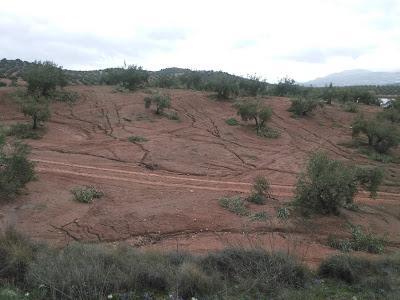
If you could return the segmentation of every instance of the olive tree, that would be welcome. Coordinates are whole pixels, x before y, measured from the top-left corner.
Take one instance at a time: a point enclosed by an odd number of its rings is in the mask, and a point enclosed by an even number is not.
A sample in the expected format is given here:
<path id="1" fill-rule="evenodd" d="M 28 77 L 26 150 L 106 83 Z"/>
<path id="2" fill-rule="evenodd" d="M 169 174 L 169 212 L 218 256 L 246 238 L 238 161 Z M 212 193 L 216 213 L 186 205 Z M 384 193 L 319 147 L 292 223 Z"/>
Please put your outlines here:
<path id="1" fill-rule="evenodd" d="M 46 121 L 50 118 L 49 102 L 47 98 L 43 96 L 33 95 L 28 95 L 20 99 L 23 115 L 32 117 L 32 129 L 37 129 L 39 124 Z"/>
<path id="2" fill-rule="evenodd" d="M 26 145 L 18 143 L 11 145 L 7 145 L 4 135 L 0 134 L 0 202 L 16 196 L 21 189 L 30 181 L 34 179 L 34 168 L 33 163 L 28 160 L 27 157 L 29 150 Z"/>
<path id="3" fill-rule="evenodd" d="M 27 90 L 30 95 L 34 94 L 47 97 L 59 86 L 61 87 L 66 86 L 67 82 L 65 74 L 61 67 L 54 63 L 49 61 L 41 62 L 39 61 L 34 63 L 28 68 L 23 77 L 28 84 Z"/>
<path id="4" fill-rule="evenodd" d="M 262 133 L 263 129 L 265 129 L 266 123 L 271 119 L 273 112 L 271 108 L 263 103 L 261 100 L 248 100 L 246 101 L 240 101 L 235 104 L 237 111 L 237 115 L 239 115 L 243 121 L 254 120 L 256 128 L 258 134 Z"/>
<path id="5" fill-rule="evenodd" d="M 171 101 L 169 96 L 167 95 L 157 93 L 157 94 L 151 96 L 144 99 L 145 104 L 145 108 L 149 108 L 153 105 L 157 106 L 156 107 L 156 109 L 155 113 L 159 115 L 163 114 L 165 108 L 170 108 L 171 104 Z"/>
<path id="6" fill-rule="evenodd" d="M 294 204 L 298 207 L 303 214 L 317 213 L 322 214 L 338 214 L 341 207 L 352 203 L 360 185 L 371 191 L 371 195 L 374 196 L 383 178 L 383 173 L 381 169 L 367 168 L 361 168 L 346 164 L 340 161 L 330 158 L 324 153 L 317 152 L 310 157 L 305 171 L 300 174 L 296 187 L 295 192 Z"/>
<path id="7" fill-rule="evenodd" d="M 383 120 L 373 119 L 369 120 L 364 118 L 363 116 L 359 116 L 352 124 L 352 131 L 353 137 L 356 137 L 363 133 L 367 137 L 369 146 L 373 147 L 377 152 L 382 153 L 386 153 L 393 147 L 397 146 L 400 142 L 400 132 L 397 126 L 387 121 Z"/>

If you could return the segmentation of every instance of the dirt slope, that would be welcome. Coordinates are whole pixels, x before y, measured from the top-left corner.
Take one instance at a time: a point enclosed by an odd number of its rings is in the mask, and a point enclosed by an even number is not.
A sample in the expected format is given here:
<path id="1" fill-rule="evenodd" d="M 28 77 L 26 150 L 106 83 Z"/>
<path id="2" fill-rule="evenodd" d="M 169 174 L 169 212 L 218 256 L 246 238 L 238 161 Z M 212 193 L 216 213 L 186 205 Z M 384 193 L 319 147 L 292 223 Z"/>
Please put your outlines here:
<path id="1" fill-rule="evenodd" d="M 367 193 L 360 193 L 356 198 L 361 207 L 361 212 L 344 211 L 342 217 L 316 218 L 304 223 L 295 218 L 288 223 L 277 220 L 275 210 L 291 198 L 297 175 L 302 169 L 310 153 L 320 150 L 328 152 L 332 157 L 364 164 L 375 164 L 353 150 L 339 145 L 351 139 L 350 123 L 355 115 L 343 112 L 336 106 L 328 106 L 316 112 L 312 118 L 292 119 L 287 111 L 289 100 L 282 98 L 265 99 L 274 108 L 274 116 L 270 125 L 281 132 L 281 137 L 274 140 L 257 137 L 249 126 L 227 126 L 225 120 L 236 115 L 230 103 L 214 101 L 206 93 L 177 90 L 166 90 L 172 97 L 172 111 L 176 111 L 180 117 L 180 122 L 158 117 L 144 108 L 143 100 L 146 95 L 142 92 L 130 93 L 114 93 L 111 87 L 95 87 L 78 86 L 70 88 L 81 94 L 79 102 L 72 106 L 62 103 L 52 103 L 52 117 L 46 135 L 40 140 L 29 141 L 39 178 L 29 185 L 29 193 L 20 197 L 15 202 L 1 206 L 1 227 L 11 225 L 35 238 L 61 245 L 75 240 L 95 242 L 125 242 L 139 247 L 165 249 L 179 248 L 197 252 L 201 252 L 233 245 L 249 245 L 284 250 L 298 255 L 312 264 L 333 251 L 325 245 L 327 236 L 332 233 L 348 235 L 348 222 L 364 225 L 372 231 L 387 235 L 392 249 L 400 246 L 400 188 L 395 185 L 383 187 L 376 200 L 369 199 Z M 219 207 L 217 198 L 248 192 L 256 175 L 265 175 L 271 180 L 274 195 L 277 199 L 264 206 L 249 206 L 253 212 L 264 210 L 269 214 L 268 222 L 256 222 L 232 214 Z M 72 202 L 70 188 L 85 184 L 92 184 L 102 189 L 106 196 L 90 205 Z M 25 120 L 7 95 L 11 88 L 0 90 L 0 122 L 7 123 Z M 389 163 L 386 167 L 393 183 L 399 178 L 400 167 Z M 130 143 L 127 138 L 132 135 L 145 137 L 149 141 L 141 143 Z M 372 113 L 376 108 L 364 107 L 365 113 Z"/>

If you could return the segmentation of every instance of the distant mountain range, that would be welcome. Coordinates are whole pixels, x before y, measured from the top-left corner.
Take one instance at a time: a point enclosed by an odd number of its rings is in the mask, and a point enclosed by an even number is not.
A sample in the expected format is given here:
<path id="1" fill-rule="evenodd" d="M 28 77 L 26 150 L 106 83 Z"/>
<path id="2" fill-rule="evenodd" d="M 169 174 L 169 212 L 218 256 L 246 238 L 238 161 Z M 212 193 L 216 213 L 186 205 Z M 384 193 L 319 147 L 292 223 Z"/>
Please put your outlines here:
<path id="1" fill-rule="evenodd" d="M 400 72 L 377 72 L 365 70 L 347 70 L 339 73 L 335 73 L 306 82 L 302 85 L 309 86 L 311 85 L 316 87 L 328 85 L 331 83 L 335 86 L 344 86 L 367 85 L 389 85 L 396 84 L 400 85 Z"/>

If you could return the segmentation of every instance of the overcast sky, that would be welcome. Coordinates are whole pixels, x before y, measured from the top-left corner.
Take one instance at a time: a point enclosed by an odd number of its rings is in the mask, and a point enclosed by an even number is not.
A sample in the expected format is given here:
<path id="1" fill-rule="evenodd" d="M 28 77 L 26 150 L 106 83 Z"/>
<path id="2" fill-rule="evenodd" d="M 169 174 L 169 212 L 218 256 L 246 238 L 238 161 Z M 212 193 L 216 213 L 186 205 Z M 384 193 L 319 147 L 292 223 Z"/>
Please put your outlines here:
<path id="1" fill-rule="evenodd" d="M 221 70 L 240 75 L 256 74 L 272 82 L 286 75 L 294 78 L 298 81 L 305 81 L 334 72 L 351 69 L 388 70 L 400 70 L 400 0 L 300 0 L 259 1 L 253 0 L 228 1 L 220 0 L 146 0 L 134 1 L 111 0 L 106 1 L 72 0 L 32 1 L 0 0 L 0 57 L 11 59 L 19 58 L 25 60 L 51 60 L 69 69 L 96 69 L 123 65 L 123 63 L 142 65 L 145 69 L 154 70 L 174 66 L 194 69 Z"/>

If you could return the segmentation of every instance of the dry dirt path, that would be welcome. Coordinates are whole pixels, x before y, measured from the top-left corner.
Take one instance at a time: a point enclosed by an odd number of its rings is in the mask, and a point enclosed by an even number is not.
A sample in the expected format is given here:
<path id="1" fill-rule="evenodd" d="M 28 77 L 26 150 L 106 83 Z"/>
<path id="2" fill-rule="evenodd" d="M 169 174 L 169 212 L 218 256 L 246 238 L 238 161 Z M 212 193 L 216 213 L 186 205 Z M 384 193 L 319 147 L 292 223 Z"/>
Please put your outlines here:
<path id="1" fill-rule="evenodd" d="M 39 159 L 31 159 L 37 163 L 36 170 L 43 173 L 50 173 L 63 174 L 110 180 L 130 182 L 140 184 L 155 186 L 173 187 L 177 188 L 192 189 L 215 191 L 225 191 L 245 193 L 250 193 L 252 184 L 248 182 L 228 181 L 195 178 L 187 176 L 174 176 L 149 172 L 141 172 L 110 168 L 106 168 L 79 164 L 75 164 L 58 161 L 54 161 Z M 294 186 L 288 185 L 283 185 L 271 184 L 273 194 L 278 197 L 284 197 L 293 196 Z M 400 194 L 384 192 L 378 192 L 378 196 L 375 200 L 396 201 L 400 201 Z M 368 192 L 360 191 L 357 196 L 357 200 L 370 200 Z"/>

